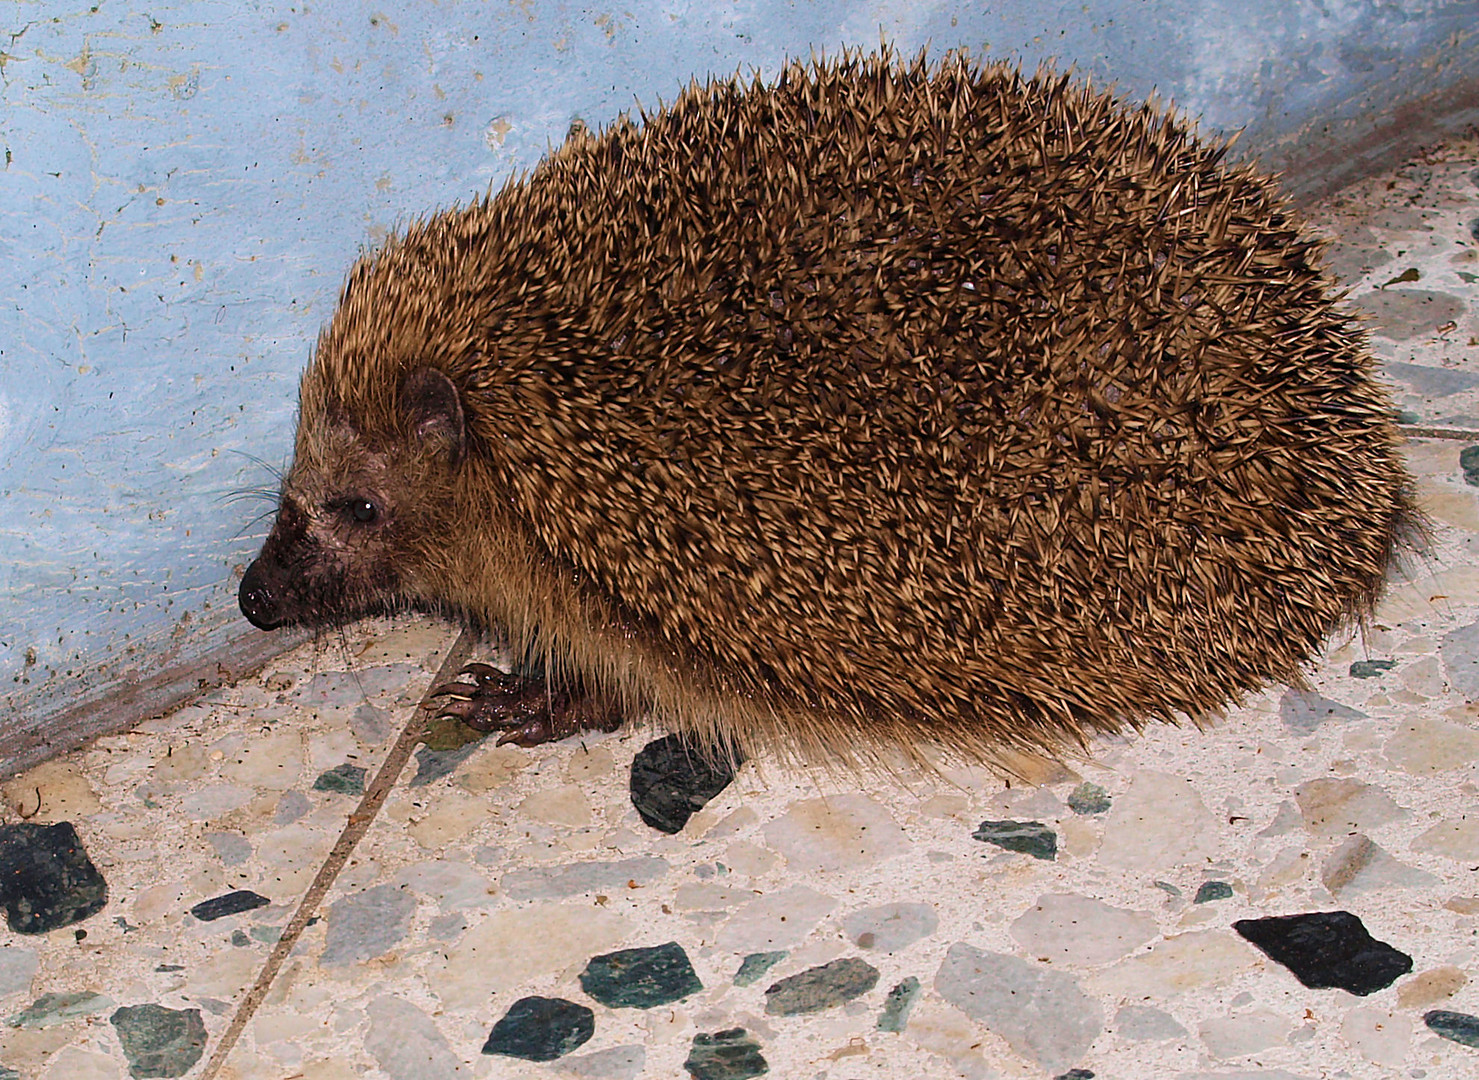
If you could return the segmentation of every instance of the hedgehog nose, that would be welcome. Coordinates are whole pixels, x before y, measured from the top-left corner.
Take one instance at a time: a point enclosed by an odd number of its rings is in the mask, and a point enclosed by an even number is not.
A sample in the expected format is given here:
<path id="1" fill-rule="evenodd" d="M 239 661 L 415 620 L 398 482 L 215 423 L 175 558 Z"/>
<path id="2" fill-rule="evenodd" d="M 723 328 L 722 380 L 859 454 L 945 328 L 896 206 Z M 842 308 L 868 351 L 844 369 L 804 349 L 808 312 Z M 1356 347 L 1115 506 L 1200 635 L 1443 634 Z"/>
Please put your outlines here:
<path id="1" fill-rule="evenodd" d="M 261 559 L 253 562 L 244 575 L 239 590 L 239 606 L 244 616 L 256 627 L 263 630 L 271 630 L 283 625 L 283 620 L 279 605 L 261 567 Z"/>

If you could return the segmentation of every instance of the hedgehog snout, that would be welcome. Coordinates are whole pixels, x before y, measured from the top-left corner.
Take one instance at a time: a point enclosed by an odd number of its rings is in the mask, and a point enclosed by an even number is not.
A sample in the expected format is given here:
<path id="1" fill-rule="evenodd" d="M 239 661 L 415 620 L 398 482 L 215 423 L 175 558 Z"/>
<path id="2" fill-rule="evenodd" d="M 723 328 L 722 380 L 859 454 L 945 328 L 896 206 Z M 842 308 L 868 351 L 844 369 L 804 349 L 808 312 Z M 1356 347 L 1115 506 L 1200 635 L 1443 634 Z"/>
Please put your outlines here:
<path id="1" fill-rule="evenodd" d="M 275 576 L 279 584 L 282 576 L 273 574 L 265 564 L 267 559 L 259 557 L 247 569 L 240 584 L 238 596 L 239 607 L 245 617 L 258 629 L 271 630 L 280 627 L 287 621 L 280 602 L 281 590 L 274 581 Z"/>

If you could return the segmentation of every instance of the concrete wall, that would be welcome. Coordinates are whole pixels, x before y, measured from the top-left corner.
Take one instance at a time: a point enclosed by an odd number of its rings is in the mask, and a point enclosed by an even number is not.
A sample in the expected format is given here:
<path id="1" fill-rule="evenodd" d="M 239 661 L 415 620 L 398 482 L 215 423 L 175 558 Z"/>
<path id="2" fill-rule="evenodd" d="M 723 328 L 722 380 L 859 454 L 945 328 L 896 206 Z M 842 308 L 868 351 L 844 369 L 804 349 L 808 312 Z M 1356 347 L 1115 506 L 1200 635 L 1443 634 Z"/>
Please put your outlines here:
<path id="1" fill-rule="evenodd" d="M 233 496 L 273 486 L 290 447 L 297 377 L 349 261 L 411 215 L 476 195 L 536 161 L 577 116 L 596 128 L 639 100 L 650 108 L 694 75 L 775 68 L 785 56 L 891 40 L 904 52 L 960 46 L 1030 64 L 1052 56 L 1137 97 L 1159 90 L 1221 132 L 1247 126 L 1245 145 L 1292 169 L 1300 191 L 1320 191 L 1466 119 L 1475 120 L 1477 0 L 1017 0 L 1005 4 L 837 0 L 627 0 L 610 7 L 535 0 L 489 3 L 112 2 L 11 2 L 0 10 L 0 700 L 0 771 L 248 668 L 279 641 L 250 630 L 235 611 L 235 581 L 259 542 L 269 504 Z"/>

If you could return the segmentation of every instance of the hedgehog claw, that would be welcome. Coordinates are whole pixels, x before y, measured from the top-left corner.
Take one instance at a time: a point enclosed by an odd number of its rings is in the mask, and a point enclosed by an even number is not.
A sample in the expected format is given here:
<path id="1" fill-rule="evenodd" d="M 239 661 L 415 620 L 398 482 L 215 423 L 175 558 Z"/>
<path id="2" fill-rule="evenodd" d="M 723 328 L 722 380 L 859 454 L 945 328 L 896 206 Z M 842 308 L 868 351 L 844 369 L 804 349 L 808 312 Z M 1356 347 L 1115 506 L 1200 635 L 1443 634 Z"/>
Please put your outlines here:
<path id="1" fill-rule="evenodd" d="M 533 718 L 518 727 L 507 731 L 497 739 L 496 745 L 500 746 L 511 743 L 525 748 L 556 740 L 575 732 L 569 731 L 562 734 L 557 733 L 561 725 L 555 723 L 549 713 L 543 716 Z"/>
<path id="2" fill-rule="evenodd" d="M 479 686 L 492 685 L 506 685 L 516 680 L 514 676 L 507 674 L 488 664 L 476 662 L 470 662 L 461 669 L 459 676 L 470 676 L 474 678 Z"/>
<path id="3" fill-rule="evenodd" d="M 593 698 L 562 692 L 552 693 L 543 680 L 522 680 L 486 664 L 470 663 L 459 674 L 459 680 L 433 688 L 429 696 L 449 699 L 437 704 L 434 717 L 452 719 L 480 732 L 501 731 L 498 746 L 507 743 L 528 747 L 559 740 L 585 730 L 613 731 L 621 722 L 620 715 L 610 708 L 600 706 Z"/>
<path id="4" fill-rule="evenodd" d="M 433 697 L 444 696 L 461 702 L 498 694 L 508 695 L 517 692 L 521 684 L 515 676 L 504 673 L 491 665 L 473 662 L 466 665 L 459 671 L 458 680 L 468 679 L 472 681 L 453 681 L 434 688 L 428 694 Z"/>
<path id="5" fill-rule="evenodd" d="M 456 681 L 433 689 L 432 695 L 449 699 L 437 705 L 436 717 L 455 719 L 476 730 L 486 732 L 497 730 L 517 729 L 533 718 L 549 711 L 548 693 L 541 682 L 517 682 L 512 677 L 500 674 L 499 680 L 485 677 L 478 686 Z"/>
<path id="6" fill-rule="evenodd" d="M 510 691 L 518 685 L 518 679 L 488 664 L 472 662 L 464 666 L 458 673 L 458 680 L 468 679 L 472 681 L 454 681 L 435 688 L 430 692 L 431 696 L 449 695 L 464 700 L 486 693 L 491 689 Z"/>

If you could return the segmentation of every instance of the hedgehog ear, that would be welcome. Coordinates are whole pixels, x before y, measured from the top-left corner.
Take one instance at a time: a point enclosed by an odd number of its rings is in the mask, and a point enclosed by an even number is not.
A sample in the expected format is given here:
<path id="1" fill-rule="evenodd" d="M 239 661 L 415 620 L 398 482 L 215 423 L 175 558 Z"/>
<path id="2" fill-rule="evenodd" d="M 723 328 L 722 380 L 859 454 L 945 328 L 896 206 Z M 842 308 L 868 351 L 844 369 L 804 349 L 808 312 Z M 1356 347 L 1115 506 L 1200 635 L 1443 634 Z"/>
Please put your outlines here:
<path id="1" fill-rule="evenodd" d="M 446 374 L 434 368 L 423 368 L 411 374 L 402 382 L 400 396 L 401 412 L 415 438 L 423 444 L 447 454 L 450 464 L 455 465 L 460 459 L 464 450 L 466 434 L 464 413 L 456 386 Z"/>

